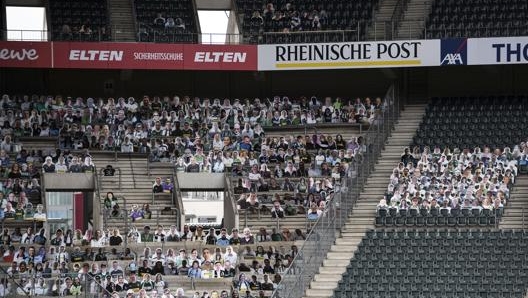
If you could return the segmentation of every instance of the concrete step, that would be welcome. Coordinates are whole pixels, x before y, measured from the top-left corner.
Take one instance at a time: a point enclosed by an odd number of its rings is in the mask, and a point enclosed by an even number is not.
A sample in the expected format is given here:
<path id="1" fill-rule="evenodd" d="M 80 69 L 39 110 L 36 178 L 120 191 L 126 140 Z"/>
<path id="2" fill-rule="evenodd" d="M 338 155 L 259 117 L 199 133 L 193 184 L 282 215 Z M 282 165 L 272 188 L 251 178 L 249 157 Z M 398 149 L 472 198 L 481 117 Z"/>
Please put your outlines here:
<path id="1" fill-rule="evenodd" d="M 336 275 L 336 267 L 329 267 L 323 266 L 319 268 L 319 273 L 317 274 L 326 275 Z M 346 268 L 345 266 L 344 268 Z"/>
<path id="2" fill-rule="evenodd" d="M 357 246 L 361 241 L 361 239 L 359 238 L 340 238 L 336 239 L 336 245 L 345 246 Z"/>
<path id="3" fill-rule="evenodd" d="M 323 266 L 326 267 L 332 267 L 335 269 L 341 267 L 346 267 L 349 263 L 350 262 L 345 262 L 341 259 L 325 259 L 323 262 Z"/>
<path id="4" fill-rule="evenodd" d="M 344 239 L 348 239 L 348 240 L 352 239 L 356 239 L 360 241 L 364 236 L 364 233 L 360 233 L 359 231 L 351 230 L 342 230 L 341 233 L 341 237 Z M 358 237 L 358 234 L 362 234 L 360 235 Z"/>
<path id="5" fill-rule="evenodd" d="M 357 246 L 350 246 L 336 245 L 332 245 L 330 251 L 333 252 L 346 252 L 355 251 L 355 250 Z"/>
<path id="6" fill-rule="evenodd" d="M 338 282 L 341 278 L 342 277 L 336 274 L 335 273 L 335 277 L 333 281 L 312 281 L 310 284 L 310 289 L 315 290 L 332 290 L 332 291 L 337 287 L 338 283 Z"/>
<path id="7" fill-rule="evenodd" d="M 360 193 L 360 198 L 368 199 L 379 198 L 379 196 L 383 196 L 385 194 L 386 188 L 381 188 L 379 189 L 366 189 L 361 195 Z"/>
<path id="8" fill-rule="evenodd" d="M 354 211 L 362 211 L 364 210 L 375 211 L 375 207 L 377 206 L 378 202 L 374 200 L 369 200 L 371 201 L 360 201 L 354 209 Z"/>
<path id="9" fill-rule="evenodd" d="M 351 252 L 333 252 L 331 251 L 327 253 L 327 258 L 330 260 L 349 260 L 353 257 L 353 253 Z"/>
<path id="10" fill-rule="evenodd" d="M 307 289 L 306 292 L 306 297 L 320 298 L 331 297 L 332 297 L 334 293 L 333 288 L 332 290 L 320 289 Z"/>
<path id="11" fill-rule="evenodd" d="M 335 282 L 337 283 L 341 278 L 341 276 L 340 276 L 334 272 L 335 273 L 325 274 L 318 274 L 314 276 L 314 281 L 319 282 L 328 282 L 330 283 Z"/>

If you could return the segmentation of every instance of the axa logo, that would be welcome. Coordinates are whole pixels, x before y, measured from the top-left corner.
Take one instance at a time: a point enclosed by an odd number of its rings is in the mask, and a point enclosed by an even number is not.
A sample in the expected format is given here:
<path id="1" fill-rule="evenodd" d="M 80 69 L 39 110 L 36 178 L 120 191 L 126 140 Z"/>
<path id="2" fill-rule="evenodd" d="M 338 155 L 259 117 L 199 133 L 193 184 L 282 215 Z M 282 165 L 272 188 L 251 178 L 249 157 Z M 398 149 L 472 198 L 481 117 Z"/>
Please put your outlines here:
<path id="1" fill-rule="evenodd" d="M 20 61 L 29 60 L 35 60 L 39 58 L 39 57 L 38 53 L 36 49 L 21 49 L 19 50 L 11 49 L 3 48 L 5 49 L 0 49 L 0 60 L 16 60 Z"/>
<path id="2" fill-rule="evenodd" d="M 69 57 L 69 61 L 122 61 L 124 53 L 123 51 L 111 50 L 70 50 Z"/>
<path id="3" fill-rule="evenodd" d="M 245 63 L 247 56 L 247 52 L 196 52 L 194 58 L 194 62 L 201 63 L 216 63 L 220 62 L 225 63 Z"/>
<path id="4" fill-rule="evenodd" d="M 464 61 L 462 55 L 459 53 L 450 53 L 446 54 L 441 62 L 441 65 L 464 65 Z"/>
<path id="5" fill-rule="evenodd" d="M 447 39 L 441 40 L 441 48 L 440 65 L 445 65 L 449 66 L 454 65 L 465 65 L 467 62 L 467 38 L 455 38 L 453 39 Z"/>
<path id="6" fill-rule="evenodd" d="M 449 39 L 442 39 L 440 43 L 440 65 L 466 65 L 467 61 L 467 38 L 451 38 Z"/>

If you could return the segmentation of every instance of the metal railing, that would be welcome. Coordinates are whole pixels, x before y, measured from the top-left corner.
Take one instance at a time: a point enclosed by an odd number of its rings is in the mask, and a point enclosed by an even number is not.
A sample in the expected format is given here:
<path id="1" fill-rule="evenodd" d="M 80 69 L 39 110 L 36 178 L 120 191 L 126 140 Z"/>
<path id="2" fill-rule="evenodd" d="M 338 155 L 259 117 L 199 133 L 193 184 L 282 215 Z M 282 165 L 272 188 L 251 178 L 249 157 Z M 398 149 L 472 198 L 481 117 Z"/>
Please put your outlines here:
<path id="1" fill-rule="evenodd" d="M 393 26 L 392 25 L 393 28 L 397 27 L 397 26 L 402 19 L 403 17 L 403 15 L 407 7 L 409 0 L 398 0 L 396 4 L 395 8 L 391 17 L 391 22 Z"/>
<path id="2" fill-rule="evenodd" d="M 176 208 L 179 208 L 179 213 L 180 219 L 177 226 L 180 232 L 185 223 L 185 210 L 183 204 L 183 200 L 178 178 L 176 168 L 173 168 L 173 181 L 174 185 L 173 204 Z"/>
<path id="3" fill-rule="evenodd" d="M 24 279 L 27 284 L 21 285 L 22 279 L 18 279 L 14 276 L 6 272 L 6 269 L 0 266 L 0 280 L 8 279 L 9 283 L 7 285 L 7 292 L 3 293 L 0 293 L 1 297 L 23 297 L 44 296 L 68 296 L 97 298 L 110 297 L 112 294 L 96 279 L 88 274 L 81 275 L 77 272 L 73 273 L 60 273 L 59 275 L 46 278 L 38 277 L 35 275 L 27 275 Z M 80 281 L 81 291 L 75 294 L 71 293 L 67 295 L 65 292 L 61 292 L 62 285 L 67 277 L 72 279 L 81 276 Z M 43 285 L 38 285 L 41 279 L 43 281 Z M 40 294 L 40 291 L 44 291 L 44 294 Z"/>
<path id="4" fill-rule="evenodd" d="M 358 23 L 357 28 L 350 30 L 331 30 L 309 31 L 283 32 L 265 32 L 259 35 L 251 36 L 254 38 L 258 38 L 247 42 L 249 43 L 270 44 L 275 43 L 302 43 L 325 42 L 336 42 L 359 41 L 361 40 L 361 32 L 360 23 Z"/>
<path id="5" fill-rule="evenodd" d="M 427 27 L 426 17 L 418 19 L 408 20 L 402 25 L 402 20 L 358 22 L 356 28 L 348 30 L 330 30 L 287 32 L 266 32 L 253 34 L 245 32 L 240 34 L 230 33 L 194 33 L 159 30 L 136 31 L 128 33 L 134 35 L 138 42 L 168 43 L 217 44 L 226 44 L 230 45 L 243 44 L 303 43 L 342 42 L 348 42 L 363 41 L 372 39 L 382 41 L 409 39 L 432 39 L 462 37 L 474 37 L 521 36 L 528 36 L 528 26 L 524 25 L 488 26 L 468 26 L 453 28 L 445 28 L 431 29 Z M 46 41 L 50 40 L 61 41 L 88 42 L 96 42 L 119 41 L 120 37 L 128 32 L 122 30 L 115 31 L 111 30 L 107 35 L 99 32 L 94 32 L 90 34 L 78 33 L 73 33 L 65 35 L 53 36 L 50 31 L 42 30 L 2 30 L 3 36 L 12 41 Z M 373 36 L 369 37 L 366 33 L 370 29 Z"/>
<path id="6" fill-rule="evenodd" d="M 398 0 L 392 13 L 390 21 L 372 21 L 369 28 L 372 34 L 371 36 L 376 40 L 394 40 L 397 36 L 398 28 L 402 20 L 404 12 L 409 1 L 410 0 Z M 383 36 L 379 39 L 378 36 Z"/>
<path id="7" fill-rule="evenodd" d="M 466 26 L 458 28 L 445 28 L 431 29 L 425 26 L 423 30 L 423 36 L 420 38 L 427 39 L 449 38 L 464 37 L 486 37 L 509 36 L 526 36 L 528 33 L 528 26 L 518 26 L 508 25 L 503 27 L 493 26 Z"/>
<path id="8" fill-rule="evenodd" d="M 295 298 L 304 296 L 306 289 L 322 264 L 332 244 L 334 244 L 337 237 L 337 232 L 348 219 L 348 215 L 357 203 L 364 184 L 372 171 L 381 153 L 398 117 L 401 108 L 397 90 L 392 85 L 385 95 L 383 108 L 377 115 L 375 119 L 363 135 L 364 152 L 357 157 L 355 163 L 349 167 L 348 177 L 341 179 L 341 184 L 336 185 L 335 193 L 322 216 L 317 220 L 307 235 L 304 243 L 295 257 L 292 264 L 286 270 L 280 283 L 271 296 L 275 298 L 283 298 L 290 297 Z"/>
<path id="9" fill-rule="evenodd" d="M 16 30 L 10 29 L 12 30 L 2 30 L 3 35 L 7 40 L 24 41 L 45 41 L 49 40 L 49 32 L 46 30 Z"/>
<path id="10" fill-rule="evenodd" d="M 234 228 L 240 226 L 240 214 L 235 197 L 233 190 L 234 189 L 230 174 L 226 172 L 224 175 L 225 186 L 224 205 L 224 209 L 226 214 L 224 214 L 224 227 L 229 228 Z M 246 222 L 245 226 L 247 226 L 247 216 L 246 218 Z"/>
<path id="11" fill-rule="evenodd" d="M 6 295 L 5 291 L 7 290 L 4 287 L 4 293 L 0 293 L 0 295 L 5 295 L 2 297 L 16 297 L 20 296 L 18 295 L 16 290 L 20 288 L 23 293 L 27 296 L 30 296 L 30 293 L 15 279 L 14 275 L 9 274 L 5 268 L 1 266 L 0 267 L 0 276 L 0 280 L 6 280 L 4 279 L 10 280 L 15 287 L 14 291 L 12 290 L 9 291 L 9 294 Z M 7 288 L 7 285 L 3 286 Z"/>

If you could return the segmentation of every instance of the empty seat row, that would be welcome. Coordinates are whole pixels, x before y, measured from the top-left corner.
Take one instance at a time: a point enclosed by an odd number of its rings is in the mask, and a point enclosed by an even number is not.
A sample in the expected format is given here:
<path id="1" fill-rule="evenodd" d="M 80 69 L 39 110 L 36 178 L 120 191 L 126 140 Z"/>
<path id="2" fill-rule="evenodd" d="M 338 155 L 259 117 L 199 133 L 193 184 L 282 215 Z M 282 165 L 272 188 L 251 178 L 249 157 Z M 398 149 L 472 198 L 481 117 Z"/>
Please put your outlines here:
<path id="1" fill-rule="evenodd" d="M 431 103 L 427 108 L 423 120 L 410 146 L 428 147 L 436 146 L 462 149 L 487 146 L 493 148 L 513 147 L 523 141 L 526 136 L 525 132 L 528 128 L 528 112 L 526 96 L 521 95 L 517 96 L 509 96 L 457 97 L 433 98 Z"/>
<path id="2" fill-rule="evenodd" d="M 508 3 L 483 1 L 463 1 L 463 2 L 448 0 L 450 1 L 435 1 L 432 6 L 426 26 L 425 34 L 425 38 L 471 37 L 512 36 L 518 36 L 528 33 L 528 25 L 524 22 L 528 14 L 528 5 L 526 2 L 508 1 Z"/>
<path id="3" fill-rule="evenodd" d="M 444 208 L 440 209 L 434 208 L 430 210 L 424 209 L 403 209 L 399 210 L 395 208 L 381 208 L 377 210 L 376 219 L 376 225 L 379 226 L 462 226 L 480 226 L 495 225 L 497 221 L 502 215 L 504 209 L 494 209 L 496 210 L 473 208 L 451 209 L 451 210 Z"/>
<path id="4" fill-rule="evenodd" d="M 528 232 L 516 230 L 452 230 L 446 229 L 424 230 L 381 229 L 368 231 L 356 251 L 334 293 L 334 297 L 448 297 L 521 297 L 526 291 L 528 283 Z"/>

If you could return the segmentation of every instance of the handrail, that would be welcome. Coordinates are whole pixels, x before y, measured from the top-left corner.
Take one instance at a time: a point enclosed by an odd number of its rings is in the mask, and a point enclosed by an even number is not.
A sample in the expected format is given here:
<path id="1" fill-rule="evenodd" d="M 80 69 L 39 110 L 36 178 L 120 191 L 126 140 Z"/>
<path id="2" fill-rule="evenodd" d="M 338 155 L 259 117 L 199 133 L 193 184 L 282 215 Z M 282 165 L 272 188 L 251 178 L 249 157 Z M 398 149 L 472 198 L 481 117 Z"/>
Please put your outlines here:
<path id="1" fill-rule="evenodd" d="M 139 32 L 139 25 L 137 15 L 136 6 L 135 1 L 131 0 L 128 1 L 131 3 L 132 15 L 134 24 L 134 28 L 136 32 Z"/>
<path id="2" fill-rule="evenodd" d="M 526 229 L 525 224 L 525 208 L 523 205 L 522 210 L 522 229 L 524 230 Z"/>
<path id="3" fill-rule="evenodd" d="M 342 30 L 328 30 L 306 31 L 282 32 L 274 32 L 270 31 L 257 34 L 253 35 L 253 37 L 261 36 L 264 40 L 259 40 L 255 43 L 264 44 L 272 44 L 278 42 L 270 38 L 279 37 L 290 37 L 295 38 L 310 37 L 320 35 L 324 36 L 323 40 L 318 40 L 317 42 L 340 42 L 359 41 L 361 33 L 359 21 L 356 29 Z M 303 41 L 295 40 L 291 42 L 316 42 L 309 39 Z M 335 36 L 338 36 L 338 40 L 336 40 Z M 272 40 L 266 40 L 266 38 L 269 38 Z M 285 43 L 283 41 L 278 43 Z"/>
<path id="4" fill-rule="evenodd" d="M 171 199 L 171 206 L 173 206 L 173 203 L 174 197 L 172 193 L 161 192 L 159 193 L 152 192 L 152 200 L 151 205 L 154 205 L 156 203 L 155 200 L 156 197 L 170 197 Z"/>
<path id="5" fill-rule="evenodd" d="M 294 259 L 291 266 L 287 269 L 282 280 L 272 294 L 272 298 L 287 297 L 299 298 L 303 296 L 307 287 L 323 261 L 336 238 L 336 229 L 340 229 L 345 223 L 351 210 L 355 207 L 367 178 L 373 170 L 379 156 L 384 147 L 384 143 L 390 134 L 399 115 L 400 107 L 396 86 L 391 86 L 386 93 L 383 107 L 364 134 L 363 141 L 367 152 L 358 154 L 352 169 L 347 178 L 343 179 L 331 202 L 323 214 L 311 228 L 298 254 Z M 302 266 L 295 265 L 302 264 Z"/>
<path id="6" fill-rule="evenodd" d="M 196 290 L 195 279 L 194 277 L 191 277 L 191 283 L 190 281 L 191 285 L 191 289 L 193 290 Z"/>
<path id="7" fill-rule="evenodd" d="M 283 32 L 278 32 L 268 31 L 261 33 L 264 35 L 268 34 L 271 35 L 282 35 L 293 34 L 291 35 L 300 34 L 306 34 L 306 33 L 310 34 L 331 33 L 341 33 L 352 32 L 356 32 L 356 30 L 314 30 L 312 31 L 303 31 Z"/>
<path id="8" fill-rule="evenodd" d="M 241 16 L 240 10 L 238 8 L 238 4 L 236 0 L 230 0 L 230 5 L 231 9 L 230 13 L 235 13 L 234 17 L 236 21 L 235 22 L 237 31 L 239 32 L 243 32 L 243 27 L 242 29 L 243 23 L 243 19 Z"/>
<path id="9" fill-rule="evenodd" d="M 202 36 L 200 21 L 200 19 L 198 13 L 198 8 L 196 2 L 197 1 L 191 1 L 191 5 L 193 6 L 192 11 L 193 9 L 193 16 L 195 24 L 197 31 L 198 36 Z"/>
<path id="10" fill-rule="evenodd" d="M 181 230 L 183 226 L 185 223 L 185 208 L 184 210 L 182 195 L 176 170 L 173 166 L 173 181 L 174 185 L 173 196 L 173 205 L 178 207 L 179 209 L 180 220 L 178 223 L 178 230 Z"/>
<path id="11" fill-rule="evenodd" d="M 86 289 L 84 292 L 85 292 L 85 296 L 89 295 L 88 294 L 87 288 L 88 289 L 89 287 L 86 286 L 86 284 L 88 281 L 93 282 L 98 286 L 98 288 L 103 290 L 103 293 L 107 293 L 105 294 L 109 297 L 113 296 L 112 295 L 112 293 L 108 291 L 105 287 L 104 288 L 100 282 L 99 282 L 94 278 L 88 275 L 88 276 L 90 280 L 85 280 L 85 286 L 84 288 Z M 78 275 L 73 275 L 76 276 Z"/>
<path id="12" fill-rule="evenodd" d="M 100 204 L 101 197 L 100 188 L 101 186 L 97 169 L 97 168 L 94 164 L 94 173 L 93 173 L 95 177 L 95 186 L 96 194 L 99 199 L 98 200 L 94 200 L 93 203 L 95 202 L 99 202 L 99 204 L 98 208 L 101 208 L 101 202 Z M 103 214 L 103 228 L 105 228 L 106 221 L 105 217 L 105 213 L 107 212 L 102 212 Z M 93 213 L 93 209 L 96 209 L 92 207 L 92 221 L 95 217 Z M 99 226 L 98 225 L 98 223 L 96 226 L 95 222 L 92 222 L 92 225 L 95 227 Z"/>
<path id="13" fill-rule="evenodd" d="M 393 30 L 397 30 L 399 25 L 403 18 L 404 13 L 407 7 L 410 0 L 398 0 L 398 1 L 391 17 L 391 21 Z M 393 36 L 391 37 L 394 37 L 394 32 L 393 32 Z"/>
<path id="14" fill-rule="evenodd" d="M 260 36 L 264 38 L 278 36 L 304 36 L 323 35 L 323 40 L 318 40 L 317 42 L 350 42 L 365 41 L 367 37 L 362 38 L 361 32 L 369 26 L 374 26 L 374 30 L 377 31 L 376 26 L 383 24 L 385 28 L 390 28 L 393 34 L 386 34 L 384 40 L 388 41 L 403 37 L 395 34 L 403 18 L 403 14 L 398 17 L 397 14 L 393 13 L 394 20 L 384 21 L 379 21 L 357 22 L 357 27 L 352 30 L 330 30 L 308 31 L 286 32 L 268 32 L 252 35 L 252 37 L 256 37 Z M 263 40 L 259 41 L 247 41 L 244 33 L 179 33 L 178 32 L 165 34 L 154 33 L 152 38 L 148 40 L 142 40 L 139 37 L 138 42 L 145 43 L 153 43 L 160 42 L 167 43 L 167 40 L 158 40 L 160 36 L 185 37 L 187 43 L 198 44 L 272 44 L 277 42 Z M 511 31 L 521 29 L 526 29 L 527 25 L 513 26 L 508 24 L 505 26 L 474 26 L 471 28 L 465 27 L 460 29 L 456 28 L 452 28 L 434 29 L 440 33 L 439 37 L 433 36 L 433 38 L 448 38 L 453 36 L 447 34 L 450 32 L 463 33 L 455 37 L 475 37 L 475 33 L 471 34 L 473 30 L 479 30 L 479 37 L 496 37 L 497 33 L 492 32 L 495 30 L 500 30 L 500 36 L 509 36 L 513 34 L 519 34 Z M 11 34 L 9 41 L 52 41 L 51 30 L 8 30 L 2 29 L 0 33 L 6 35 Z M 92 33 L 93 37 L 91 41 L 84 40 L 82 33 L 72 33 L 72 38 L 61 40 L 67 42 L 105 42 L 109 40 L 117 41 L 115 35 L 116 30 L 112 27 L 106 35 L 102 35 L 99 31 Z M 419 31 L 423 36 L 406 36 L 406 39 L 427 39 L 428 31 L 427 25 L 428 16 L 417 19 L 407 19 L 410 21 L 419 21 Z M 223 42 L 212 41 L 214 36 L 222 36 L 226 37 Z M 136 24 L 137 29 L 132 32 L 137 37 L 140 26 L 148 26 L 143 24 Z M 302 41 L 295 41 L 300 43 L 307 42 L 316 42 L 316 41 L 310 39 Z M 410 25 L 407 31 L 411 31 L 417 25 Z M 121 33 L 127 33 L 127 31 L 121 30 Z M 339 34 L 341 38 L 334 39 Z M 200 38 L 203 36 L 209 36 L 209 38 Z M 25 36 L 28 35 L 34 34 L 36 36 Z M 329 35 L 331 39 L 325 38 Z M 173 44 L 181 42 L 177 41 Z"/>
<path id="15" fill-rule="evenodd" d="M 22 289 L 22 290 L 26 296 L 30 296 L 30 293 L 24 289 L 25 288 L 21 286 L 20 283 L 18 283 L 14 276 L 9 275 L 9 273 L 2 267 L 4 266 L 0 266 L 0 269 L 8 278 L 12 280 L 12 281 L 17 287 L 18 288 Z M 15 295 L 16 297 L 16 294 Z"/>
<path id="16" fill-rule="evenodd" d="M 127 201 L 126 197 L 122 196 L 114 196 L 118 199 L 123 201 L 122 207 L 121 205 L 120 207 L 121 213 L 118 217 L 122 216 L 124 218 L 125 224 L 125 229 L 128 230 L 127 226 L 128 214 Z M 99 192 L 99 187 L 97 187 L 99 200 L 98 200 L 100 205 L 103 206 L 102 212 L 103 216 L 103 228 L 107 229 L 106 228 L 106 225 L 108 221 L 109 217 L 109 213 L 111 213 L 112 212 L 105 209 L 104 204 L 104 199 L 106 198 L 101 197 L 100 193 Z M 127 241 L 125 239 L 125 246 L 126 248 L 126 243 Z"/>
<path id="17" fill-rule="evenodd" d="M 118 157 L 117 153 L 118 151 L 118 147 L 116 146 L 114 146 L 114 161 L 116 162 L 118 161 Z M 120 149 L 119 150 L 120 152 Z"/>
<path id="18" fill-rule="evenodd" d="M 235 223 L 234 227 L 238 227 L 239 225 L 239 216 L 240 216 L 239 212 L 233 191 L 234 188 L 232 184 L 232 179 L 231 181 L 229 174 L 231 173 L 224 173 L 224 177 L 227 191 L 227 197 L 224 197 L 224 200 L 228 199 L 231 203 L 231 207 L 233 211 L 235 218 Z M 246 219 L 245 226 L 247 226 L 247 212 L 246 215 Z"/>
<path id="19" fill-rule="evenodd" d="M 285 271 L 283 275 L 286 277 L 288 274 L 300 276 L 302 284 L 307 282 L 301 279 L 304 278 L 311 281 L 313 272 L 307 272 L 306 274 L 302 271 L 308 271 L 306 266 L 295 266 L 296 263 L 304 261 L 312 266 L 319 266 L 319 264 L 315 264 L 311 260 L 314 255 L 305 254 L 305 252 L 310 253 L 321 254 L 323 250 L 322 250 L 321 245 L 326 245 L 330 246 L 333 242 L 321 241 L 314 241 L 316 248 L 310 247 L 314 244 L 307 239 L 314 239 L 318 240 L 325 234 L 321 235 L 316 231 L 316 227 L 322 226 L 326 220 L 328 222 L 333 221 L 335 226 L 337 212 L 335 207 L 340 206 L 341 194 L 339 193 L 334 197 L 322 216 L 319 216 L 315 221 L 315 223 L 307 233 L 305 241 L 299 250 L 298 254 L 293 259 L 290 266 Z M 283 278 L 277 287 L 272 293 L 271 297 L 281 298 L 284 297 L 297 297 L 291 292 L 287 292 L 295 289 L 291 288 L 284 285 L 286 279 L 287 278 Z M 280 292 L 281 290 L 285 290 L 287 294 L 283 296 Z M 304 293 L 298 293 L 300 298 Z M 337 199 L 339 204 L 335 204 Z M 334 235 L 326 235 L 331 237 Z M 334 216 L 331 219 L 330 216 Z"/>
<path id="20" fill-rule="evenodd" d="M 128 243 L 129 225 L 128 227 L 129 219 L 129 213 L 128 215 L 129 210 L 125 207 L 122 212 L 123 212 L 123 220 L 125 224 L 125 237 L 122 237 L 124 241 L 124 249 L 126 250 L 128 247 Z M 125 201 L 126 203 L 126 200 Z"/>

